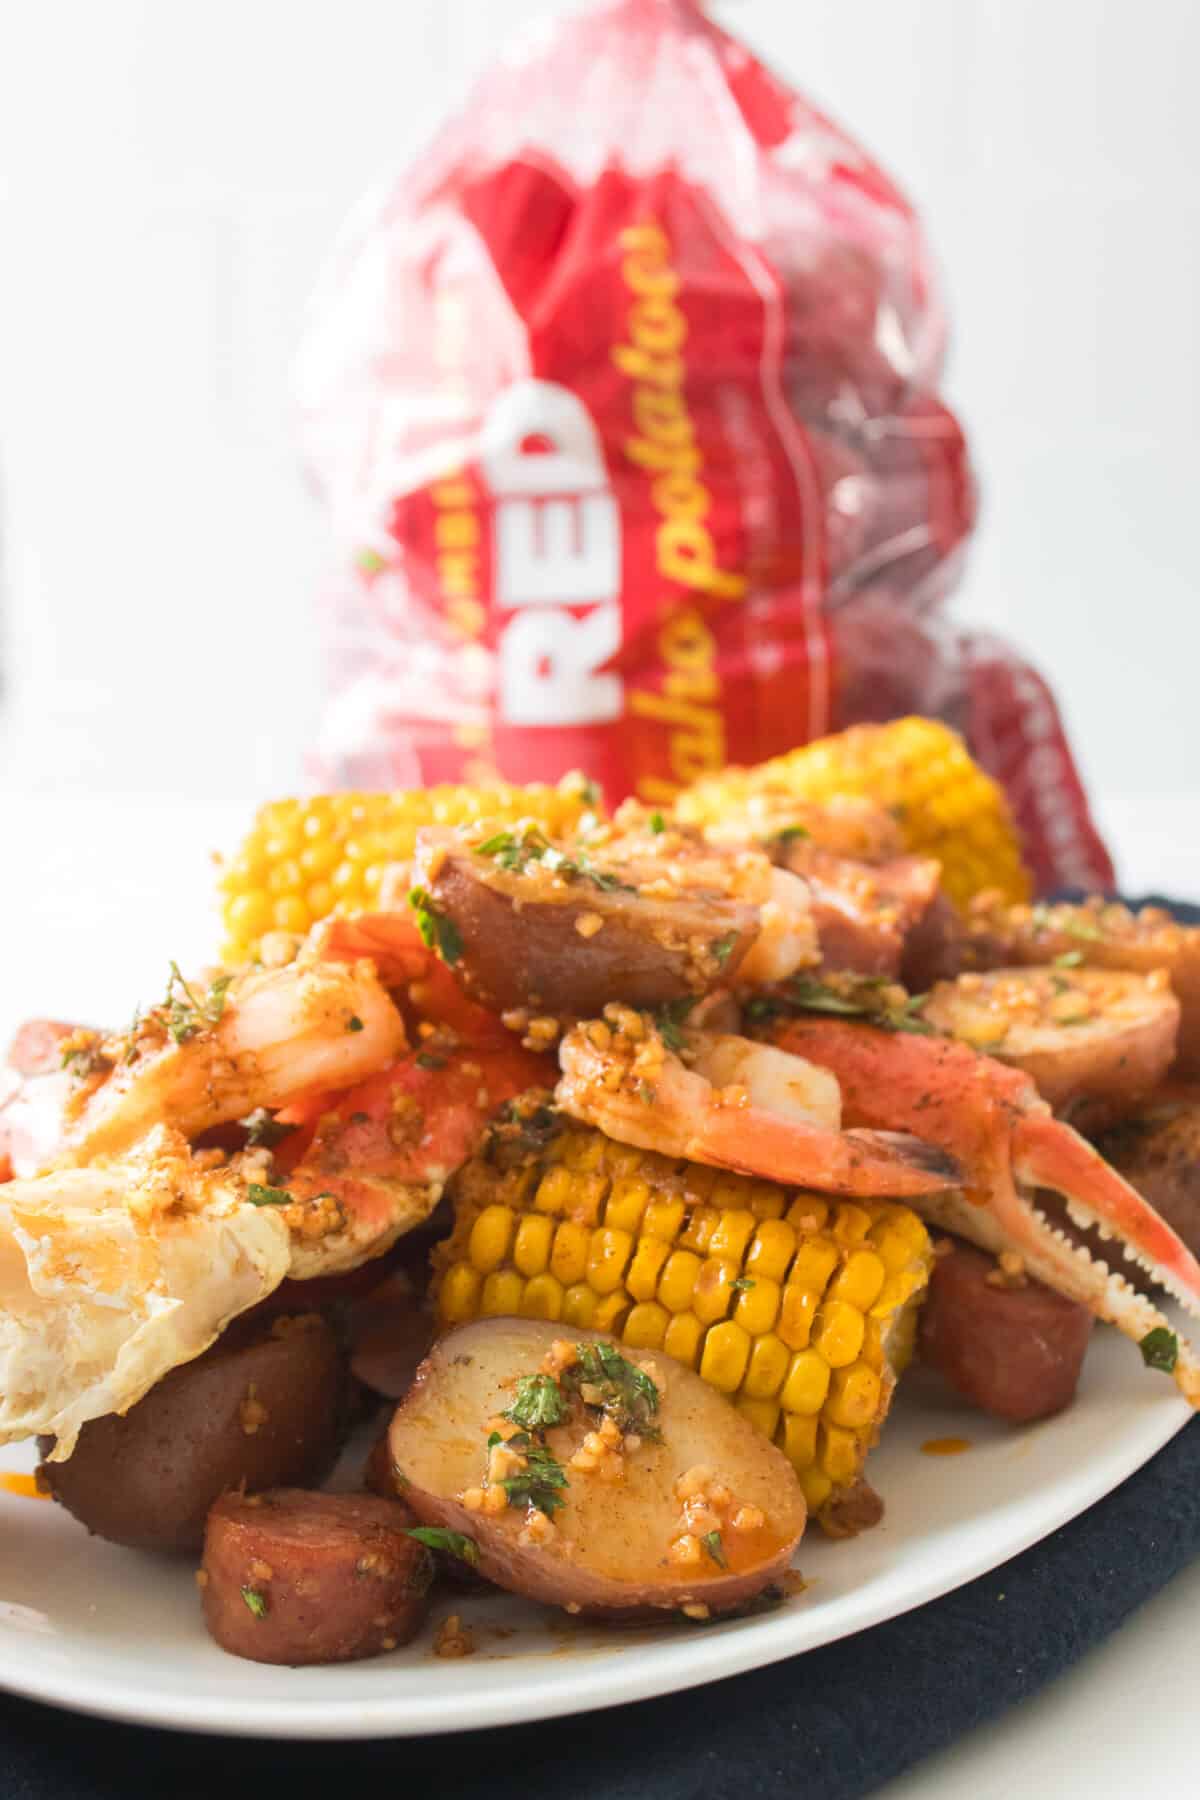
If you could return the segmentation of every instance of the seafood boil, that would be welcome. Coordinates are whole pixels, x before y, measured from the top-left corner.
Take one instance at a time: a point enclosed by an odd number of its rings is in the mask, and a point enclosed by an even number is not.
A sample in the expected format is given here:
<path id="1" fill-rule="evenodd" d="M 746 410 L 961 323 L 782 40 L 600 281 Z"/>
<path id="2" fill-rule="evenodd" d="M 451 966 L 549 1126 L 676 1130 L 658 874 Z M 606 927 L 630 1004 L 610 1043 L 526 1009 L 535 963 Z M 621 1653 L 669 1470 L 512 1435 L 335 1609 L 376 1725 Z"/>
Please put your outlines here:
<path id="1" fill-rule="evenodd" d="M 778 1597 L 809 1519 L 833 1539 L 869 1529 L 885 1510 L 869 1462 L 904 1371 L 917 1357 L 966 1401 L 1017 1427 L 1070 1405 L 1095 1326 L 1116 1328 L 1146 1372 L 1200 1408 L 1200 1361 L 1162 1302 L 1200 1311 L 1199 1105 L 1189 1084 L 1200 1039 L 1200 932 L 1108 900 L 1030 904 L 1004 799 L 944 726 L 903 720 L 826 740 L 819 758 L 711 775 L 668 808 L 627 802 L 608 815 L 593 784 L 320 797 L 268 806 L 221 877 L 227 947 L 209 966 L 167 969 L 162 995 L 123 1026 L 41 1019 L 21 1028 L 0 1074 L 0 1443 L 38 1440 L 40 1487 L 90 1530 L 144 1553 L 198 1556 L 199 1614 L 226 1651 L 265 1662 L 321 1663 L 387 1654 L 420 1630 L 437 1582 L 489 1583 L 596 1620 L 729 1616 Z M 887 778 L 915 727 L 951 774 L 910 808 Z M 358 1492 L 322 1487 L 339 1453 L 364 1440 Z M 883 772 L 864 793 L 864 756 Z"/>

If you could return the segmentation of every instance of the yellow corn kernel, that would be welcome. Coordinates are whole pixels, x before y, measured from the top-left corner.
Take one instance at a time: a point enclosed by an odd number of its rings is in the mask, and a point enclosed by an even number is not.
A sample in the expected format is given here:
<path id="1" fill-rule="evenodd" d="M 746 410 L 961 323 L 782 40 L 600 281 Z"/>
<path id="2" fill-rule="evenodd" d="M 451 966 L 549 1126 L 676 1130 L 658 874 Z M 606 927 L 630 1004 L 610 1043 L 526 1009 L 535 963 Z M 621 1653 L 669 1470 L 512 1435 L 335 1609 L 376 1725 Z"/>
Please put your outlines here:
<path id="1" fill-rule="evenodd" d="M 521 1277 L 513 1270 L 499 1270 L 488 1274 L 484 1280 L 480 1302 L 480 1315 L 486 1317 L 519 1314 L 524 1284 Z"/>
<path id="2" fill-rule="evenodd" d="M 588 1264 L 587 1277 L 596 1292 L 601 1295 L 608 1295 L 620 1287 L 625 1270 L 633 1251 L 633 1238 L 629 1232 L 601 1228 L 592 1233 Z"/>
<path id="3" fill-rule="evenodd" d="M 609 1146 L 603 1138 L 587 1134 L 578 1134 L 568 1138 L 563 1148 L 563 1159 L 566 1166 L 579 1175 L 594 1176 L 603 1172 Z"/>
<path id="4" fill-rule="evenodd" d="M 763 1276 L 741 1278 L 751 1284 L 738 1293 L 733 1316 L 737 1323 L 753 1337 L 772 1331 L 780 1310 L 780 1284 Z"/>
<path id="5" fill-rule="evenodd" d="M 586 1283 L 580 1282 L 566 1288 L 564 1293 L 561 1317 L 564 1324 L 582 1327 L 586 1329 L 592 1328 L 597 1305 L 597 1296 Z"/>
<path id="6" fill-rule="evenodd" d="M 548 1265 L 554 1233 L 553 1220 L 543 1213 L 528 1213 L 520 1219 L 513 1242 L 512 1259 L 518 1270 L 529 1278 L 544 1273 Z"/>
<path id="7" fill-rule="evenodd" d="M 655 1200 L 647 1206 L 642 1229 L 646 1235 L 671 1243 L 676 1241 L 684 1218 L 685 1206 L 682 1200 L 671 1201 Z"/>
<path id="8" fill-rule="evenodd" d="M 604 1211 L 604 1222 L 606 1226 L 622 1230 L 637 1236 L 651 1192 L 646 1182 L 638 1177 L 619 1177 L 613 1184 Z"/>
<path id="9" fill-rule="evenodd" d="M 737 1391 L 744 1377 L 750 1354 L 751 1341 L 747 1333 L 732 1320 L 726 1320 L 710 1328 L 705 1339 L 700 1364 L 700 1375 L 720 1391 L 731 1394 Z"/>
<path id="10" fill-rule="evenodd" d="M 564 1293 L 561 1283 L 546 1271 L 535 1275 L 526 1283 L 519 1314 L 524 1317 L 556 1320 L 561 1316 Z"/>
<path id="11" fill-rule="evenodd" d="M 873 1222 L 870 1214 L 865 1208 L 843 1201 L 836 1208 L 833 1223 L 833 1233 L 838 1242 L 848 1249 L 859 1244 L 867 1237 Z"/>
<path id="12" fill-rule="evenodd" d="M 598 1299 L 592 1321 L 592 1328 L 617 1336 L 621 1335 L 622 1327 L 629 1311 L 629 1302 L 627 1296 L 619 1289 Z"/>
<path id="13" fill-rule="evenodd" d="M 623 1330 L 623 1340 L 629 1347 L 637 1349 L 661 1349 L 671 1316 L 664 1307 L 653 1301 L 644 1301 L 632 1306 Z"/>
<path id="14" fill-rule="evenodd" d="M 566 1286 L 582 1281 L 588 1265 L 591 1237 L 586 1227 L 573 1221 L 565 1221 L 556 1228 L 549 1266 L 555 1276 Z"/>
<path id="15" fill-rule="evenodd" d="M 489 1205 L 481 1211 L 472 1227 L 469 1243 L 469 1255 L 474 1266 L 483 1273 L 497 1269 L 504 1263 L 512 1243 L 516 1222 L 515 1216 L 509 1208 L 499 1205 Z"/>
<path id="16" fill-rule="evenodd" d="M 718 1222 L 710 1237 L 707 1250 L 711 1257 L 721 1258 L 740 1266 L 756 1225 L 755 1215 L 749 1209 L 727 1210 L 722 1211 Z"/>
<path id="17" fill-rule="evenodd" d="M 482 1286 L 482 1276 L 469 1262 L 457 1262 L 447 1269 L 438 1291 L 438 1305 L 440 1314 L 447 1324 L 455 1324 L 472 1320 L 479 1315 L 479 1299 Z"/>
<path id="18" fill-rule="evenodd" d="M 803 1414 L 817 1414 L 825 1402 L 832 1371 L 816 1350 L 810 1347 L 795 1353 L 792 1357 L 780 1398 L 785 1411 Z"/>
<path id="19" fill-rule="evenodd" d="M 732 1284 L 737 1275 L 735 1265 L 711 1256 L 701 1264 L 696 1279 L 692 1300 L 692 1309 L 703 1324 L 711 1324 L 727 1315 L 732 1297 Z"/>
<path id="20" fill-rule="evenodd" d="M 550 1166 L 539 1183 L 534 1198 L 534 1204 L 539 1210 L 554 1215 L 563 1215 L 566 1211 L 574 1183 L 572 1173 L 564 1164 Z"/>
<path id="21" fill-rule="evenodd" d="M 833 1488 L 832 1479 L 814 1464 L 798 1471 L 806 1502 L 810 1513 L 816 1513 L 829 1498 Z"/>
<path id="22" fill-rule="evenodd" d="M 818 1418 L 816 1414 L 806 1415 L 784 1412 L 776 1434 L 776 1441 L 796 1470 L 800 1472 L 810 1468 L 816 1461 Z"/>
<path id="23" fill-rule="evenodd" d="M 847 1484 L 855 1478 L 860 1461 L 859 1444 L 854 1432 L 822 1420 L 818 1432 L 818 1460 L 821 1467 L 835 1485 Z"/>
<path id="24" fill-rule="evenodd" d="M 776 1328 L 781 1339 L 793 1350 L 803 1350 L 810 1342 L 812 1324 L 821 1301 L 821 1294 L 815 1289 L 789 1284 L 783 1290 L 779 1317 Z"/>
<path id="25" fill-rule="evenodd" d="M 832 1300 L 843 1301 L 864 1312 L 874 1304 L 883 1288 L 886 1272 L 883 1260 L 874 1250 L 863 1248 L 852 1252 L 830 1283 L 827 1294 L 827 1302 Z"/>
<path id="26" fill-rule="evenodd" d="M 778 1401 L 767 1399 L 758 1399 L 744 1394 L 735 1401 L 736 1408 L 767 1438 L 774 1437 L 781 1411 Z"/>
<path id="27" fill-rule="evenodd" d="M 861 1361 L 834 1371 L 824 1415 L 833 1424 L 852 1429 L 862 1429 L 875 1419 L 881 1392 L 879 1375 L 866 1363 Z"/>
<path id="28" fill-rule="evenodd" d="M 638 1241 L 625 1280 L 625 1284 L 631 1296 L 637 1301 L 650 1301 L 656 1293 L 663 1266 L 671 1254 L 670 1244 L 664 1240 L 642 1236 Z"/>
<path id="29" fill-rule="evenodd" d="M 755 1181 L 749 1203 L 756 1221 L 780 1220 L 786 1210 L 787 1200 L 783 1189 L 774 1183 L 763 1181 Z"/>
<path id="30" fill-rule="evenodd" d="M 797 1240 L 794 1228 L 782 1219 L 769 1219 L 760 1223 L 746 1254 L 745 1269 L 747 1276 L 782 1282 L 795 1253 Z"/>
<path id="31" fill-rule="evenodd" d="M 865 1326 L 863 1316 L 846 1302 L 826 1299 L 814 1322 L 812 1338 L 813 1347 L 831 1368 L 839 1368 L 854 1362 L 859 1355 L 863 1344 Z"/>
<path id="32" fill-rule="evenodd" d="M 818 1195 L 802 1192 L 791 1203 L 785 1215 L 787 1221 L 803 1236 L 824 1231 L 827 1227 L 831 1204 Z"/>
<path id="33" fill-rule="evenodd" d="M 721 1215 L 719 1210 L 712 1206 L 697 1206 L 686 1219 L 679 1235 L 679 1242 L 682 1247 L 695 1251 L 702 1256 L 706 1254 L 713 1234 L 719 1223 Z"/>
<path id="34" fill-rule="evenodd" d="M 787 1373 L 791 1358 L 788 1346 L 777 1336 L 769 1332 L 754 1339 L 744 1380 L 744 1391 L 750 1398 L 763 1399 L 773 1397 L 779 1392 Z"/>
<path id="35" fill-rule="evenodd" d="M 920 1255 L 925 1246 L 921 1240 L 927 1237 L 923 1226 L 918 1237 L 907 1228 L 907 1221 L 902 1224 L 887 1216 L 873 1227 L 870 1236 L 889 1274 L 905 1270 L 916 1256 Z"/>
<path id="36" fill-rule="evenodd" d="M 662 1346 L 665 1353 L 680 1362 L 694 1368 L 698 1360 L 705 1329 L 695 1315 L 687 1311 L 680 1311 L 671 1318 L 665 1333 Z"/>
<path id="37" fill-rule="evenodd" d="M 801 1244 L 796 1254 L 788 1278 L 789 1285 L 810 1288 L 821 1294 L 838 1265 L 839 1259 L 836 1247 L 826 1239 L 817 1239 Z"/>
<path id="38" fill-rule="evenodd" d="M 910 1269 L 888 1276 L 872 1309 L 875 1313 L 886 1315 L 897 1311 L 926 1285 L 925 1270 Z"/>
<path id="39" fill-rule="evenodd" d="M 671 1313 L 682 1313 L 691 1308 L 697 1280 L 702 1265 L 699 1257 L 688 1251 L 677 1250 L 668 1257 L 659 1282 L 658 1298 Z"/>

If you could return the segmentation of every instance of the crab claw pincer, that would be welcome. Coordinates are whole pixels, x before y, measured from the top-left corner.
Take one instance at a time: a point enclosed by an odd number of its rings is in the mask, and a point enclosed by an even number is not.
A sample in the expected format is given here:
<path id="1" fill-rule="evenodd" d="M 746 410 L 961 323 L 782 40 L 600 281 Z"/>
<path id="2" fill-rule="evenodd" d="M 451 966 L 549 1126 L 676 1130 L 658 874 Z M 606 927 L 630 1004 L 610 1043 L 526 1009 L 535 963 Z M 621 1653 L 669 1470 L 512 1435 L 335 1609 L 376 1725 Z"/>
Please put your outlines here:
<path id="1" fill-rule="evenodd" d="M 846 1119 L 870 1128 L 912 1131 L 958 1158 L 967 1176 L 962 1192 L 933 1191 L 911 1201 L 925 1218 L 994 1252 L 1017 1251 L 1031 1274 L 1143 1345 L 1152 1332 L 1166 1331 L 1170 1340 L 1165 1361 L 1188 1402 L 1200 1410 L 1200 1360 L 1148 1298 L 1135 1290 L 1121 1272 L 1070 1239 L 1038 1208 L 1033 1193 L 1048 1188 L 1063 1196 L 1070 1221 L 1080 1228 L 1095 1226 L 1187 1309 L 1200 1316 L 1200 1265 L 1173 1230 L 1078 1133 L 1053 1115 L 1026 1075 L 953 1040 L 889 1032 L 869 1025 L 801 1017 L 776 1027 L 775 1044 L 830 1071 L 840 1083 Z"/>

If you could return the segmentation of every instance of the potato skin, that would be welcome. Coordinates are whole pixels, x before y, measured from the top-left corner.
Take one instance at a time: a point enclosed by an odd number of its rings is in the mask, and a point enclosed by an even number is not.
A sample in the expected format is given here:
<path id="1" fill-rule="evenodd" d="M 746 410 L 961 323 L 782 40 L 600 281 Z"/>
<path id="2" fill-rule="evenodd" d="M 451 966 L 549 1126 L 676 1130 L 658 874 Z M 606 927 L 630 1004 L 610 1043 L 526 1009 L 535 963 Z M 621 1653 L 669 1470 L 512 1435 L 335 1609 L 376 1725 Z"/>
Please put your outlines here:
<path id="1" fill-rule="evenodd" d="M 1058 1413 L 1073 1400 L 1094 1321 L 1090 1311 L 1032 1280 L 1022 1287 L 993 1286 L 986 1277 L 997 1266 L 993 1258 L 972 1246 L 957 1242 L 935 1261 L 919 1324 L 920 1355 L 964 1398 L 982 1410 L 1013 1423 L 1026 1423 Z"/>
<path id="2" fill-rule="evenodd" d="M 125 1415 L 110 1415 L 85 1424 L 71 1458 L 42 1467 L 54 1497 L 94 1534 L 133 1548 L 172 1552 L 194 1551 L 202 1545 L 208 1509 L 224 1490 L 243 1485 L 250 1490 L 322 1479 L 337 1455 L 346 1415 L 346 1377 L 334 1331 L 318 1314 L 282 1320 L 249 1342 L 218 1343 L 201 1357 L 172 1371 Z"/>
<path id="3" fill-rule="evenodd" d="M 281 1487 L 259 1495 L 226 1494 L 211 1508 L 200 1576 L 205 1624 L 218 1645 L 235 1655 L 261 1662 L 296 1666 L 357 1660 L 390 1651 L 413 1637 L 425 1617 L 434 1567 L 430 1553 L 407 1533 L 414 1516 L 400 1501 L 367 1494 L 326 1494 Z"/>
<path id="4" fill-rule="evenodd" d="M 1200 1255 L 1200 1101 L 1157 1099 L 1140 1112 L 1131 1116 L 1096 1140 L 1096 1147 L 1174 1230 L 1194 1255 Z M 1132 1282 L 1139 1272 L 1133 1265 L 1124 1270 Z"/>
<path id="5" fill-rule="evenodd" d="M 662 1382 L 661 1443 L 645 1442 L 629 1457 L 620 1483 L 573 1471 L 551 1549 L 520 1542 L 525 1515 L 512 1507 L 497 1515 L 467 1509 L 457 1496 L 482 1473 L 487 1421 L 507 1404 L 518 1376 L 535 1373 L 554 1339 L 607 1344 L 630 1356 L 611 1336 L 537 1320 L 492 1318 L 461 1327 L 438 1341 L 393 1420 L 390 1435 L 392 1462 L 406 1502 L 424 1523 L 448 1528 L 475 1539 L 479 1552 L 478 1574 L 502 1587 L 577 1613 L 617 1621 L 653 1618 L 691 1606 L 713 1615 L 739 1610 L 785 1573 L 804 1528 L 807 1513 L 800 1485 L 787 1459 L 725 1399 L 689 1369 L 658 1353 L 649 1357 Z M 757 1505 L 767 1516 L 763 1530 L 726 1540 L 728 1568 L 706 1559 L 691 1565 L 672 1565 L 667 1548 L 680 1529 L 681 1504 L 673 1487 L 678 1477 L 699 1464 L 710 1465 L 742 1502 Z M 583 1427 L 562 1428 L 547 1435 L 552 1454 L 565 1459 Z"/>
<path id="6" fill-rule="evenodd" d="M 531 1007 L 555 1015 L 599 1016 L 609 1000 L 652 1009 L 730 981 L 758 933 L 757 909 L 733 901 L 674 902 L 669 910 L 660 903 L 635 902 L 586 886 L 575 896 L 543 902 L 523 898 L 518 912 L 511 895 L 487 881 L 467 856 L 449 853 L 428 885 L 439 909 L 456 924 L 464 947 L 456 971 L 471 995 L 496 1010 Z M 737 939 L 713 982 L 700 981 L 689 953 L 689 938 L 708 939 L 733 931 Z M 576 921 L 590 912 L 604 919 L 603 928 L 592 938 L 581 936 Z M 669 918 L 678 948 L 655 930 Z"/>

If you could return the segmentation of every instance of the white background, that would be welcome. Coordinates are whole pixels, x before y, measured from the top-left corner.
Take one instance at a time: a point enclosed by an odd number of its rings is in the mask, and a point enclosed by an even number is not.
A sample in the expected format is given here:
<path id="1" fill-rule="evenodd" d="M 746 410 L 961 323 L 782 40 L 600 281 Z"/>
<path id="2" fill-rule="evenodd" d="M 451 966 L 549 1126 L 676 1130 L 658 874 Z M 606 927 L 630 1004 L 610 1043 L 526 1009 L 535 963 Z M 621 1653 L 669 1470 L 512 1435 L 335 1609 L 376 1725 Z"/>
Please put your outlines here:
<path id="1" fill-rule="evenodd" d="M 7 945 L 4 1024 L 27 1007 L 88 1012 L 151 992 L 167 956 L 199 949 L 205 845 L 229 840 L 253 798 L 295 785 L 315 714 L 319 667 L 310 618 L 323 532 L 295 469 L 287 380 L 306 295 L 336 226 L 367 181 L 400 159 L 482 59 L 548 0 L 186 0 L 0 0 L 0 822 L 5 830 L 0 932 Z M 1008 632 L 1052 674 L 1128 880 L 1200 891 L 1195 792 L 1200 397 L 1199 4 L 1175 0 L 732 0 L 719 14 L 862 137 L 919 202 L 944 269 L 956 331 L 948 392 L 972 432 L 987 508 L 958 612 Z M 1194 1779 L 1189 1687 L 1200 1576 L 1191 1575 L 1052 1693 L 909 1779 L 906 1796 L 1029 1793 L 1090 1796 L 1123 1785 L 1183 1792 Z M 126 926 L 87 942 L 89 883 Z"/>
<path id="2" fill-rule="evenodd" d="M 547 0 L 59 0 L 54 6 L 0 1 L 0 507 L 6 784 L 242 798 L 296 784 L 319 688 L 312 610 L 323 525 L 297 474 L 287 375 L 307 293 L 337 225 L 366 182 L 401 159 L 474 68 Z M 958 610 L 1008 632 L 1052 673 L 1105 817 L 1144 819 L 1142 795 L 1191 794 L 1200 544 L 1195 525 L 1200 457 L 1200 212 L 1194 182 L 1200 159 L 1200 5 L 1173 0 L 724 0 L 717 13 L 862 137 L 919 202 L 946 275 L 956 335 L 948 389 L 971 430 L 985 485 L 985 518 Z"/>

